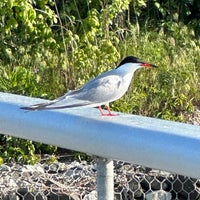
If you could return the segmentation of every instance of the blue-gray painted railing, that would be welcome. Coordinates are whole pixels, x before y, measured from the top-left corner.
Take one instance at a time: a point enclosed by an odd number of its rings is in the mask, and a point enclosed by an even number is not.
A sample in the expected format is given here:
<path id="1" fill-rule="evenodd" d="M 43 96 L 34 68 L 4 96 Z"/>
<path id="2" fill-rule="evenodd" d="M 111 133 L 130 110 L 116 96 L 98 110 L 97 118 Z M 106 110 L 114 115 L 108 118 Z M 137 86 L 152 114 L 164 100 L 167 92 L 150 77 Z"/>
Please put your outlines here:
<path id="1" fill-rule="evenodd" d="M 149 167 L 168 171 L 200 179 L 200 126 L 197 126 L 180 123 L 145 117 L 120 113 L 120 116 L 108 117 L 102 117 L 97 109 L 93 108 L 75 108 L 52 111 L 29 111 L 21 110 L 20 107 L 37 103 L 46 102 L 44 100 L 17 95 L 4 93 L 0 93 L 0 133 L 54 145 L 64 148 L 83 152 L 105 158 L 109 160 L 121 160 Z"/>

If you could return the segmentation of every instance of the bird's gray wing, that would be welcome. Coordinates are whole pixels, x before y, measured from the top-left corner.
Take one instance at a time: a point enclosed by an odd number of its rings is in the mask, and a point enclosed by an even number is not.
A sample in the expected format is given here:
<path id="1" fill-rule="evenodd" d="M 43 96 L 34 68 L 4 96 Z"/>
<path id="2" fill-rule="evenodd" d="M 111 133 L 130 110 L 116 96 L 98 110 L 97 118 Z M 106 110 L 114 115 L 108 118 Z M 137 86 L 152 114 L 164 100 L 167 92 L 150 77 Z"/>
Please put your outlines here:
<path id="1" fill-rule="evenodd" d="M 30 110 L 43 110 L 58 109 L 69 108 L 82 106 L 86 106 L 91 104 L 91 102 L 87 101 L 85 101 L 74 99 L 67 96 L 71 94 L 71 93 L 75 93 L 79 90 L 74 90 L 69 92 L 63 96 L 60 97 L 54 100 L 48 102 L 36 104 L 29 106 L 25 107 L 21 107 L 21 109 Z"/>
<path id="2" fill-rule="evenodd" d="M 78 100 L 83 100 L 95 103 L 99 103 L 110 102 L 115 100 L 121 97 L 121 89 L 122 79 L 120 76 L 112 74 L 105 76 L 101 76 L 97 77 L 89 82 L 85 85 L 77 92 L 73 94 L 73 98 L 80 99 Z"/>

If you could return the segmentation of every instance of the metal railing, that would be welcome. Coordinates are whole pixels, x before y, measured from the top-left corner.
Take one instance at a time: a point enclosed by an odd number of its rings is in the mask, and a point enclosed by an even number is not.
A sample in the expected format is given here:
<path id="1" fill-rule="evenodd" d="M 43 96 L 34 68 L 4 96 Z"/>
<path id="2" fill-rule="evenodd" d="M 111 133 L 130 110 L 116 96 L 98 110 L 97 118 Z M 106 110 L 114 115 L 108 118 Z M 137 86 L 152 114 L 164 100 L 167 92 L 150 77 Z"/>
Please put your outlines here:
<path id="1" fill-rule="evenodd" d="M 113 160 L 120 160 L 144 166 L 163 170 L 196 178 L 200 178 L 200 172 L 199 168 L 200 164 L 200 127 L 186 124 L 162 120 L 139 116 L 131 115 L 120 113 L 120 116 L 110 117 L 101 117 L 97 109 L 87 108 L 77 108 L 53 111 L 26 111 L 19 109 L 19 107 L 42 102 L 45 100 L 4 93 L 0 93 L 0 133 L 10 135 L 17 137 L 54 145 L 64 148 L 83 152 L 97 156 L 97 181 L 98 199 L 108 200 L 114 200 L 113 187 Z"/>

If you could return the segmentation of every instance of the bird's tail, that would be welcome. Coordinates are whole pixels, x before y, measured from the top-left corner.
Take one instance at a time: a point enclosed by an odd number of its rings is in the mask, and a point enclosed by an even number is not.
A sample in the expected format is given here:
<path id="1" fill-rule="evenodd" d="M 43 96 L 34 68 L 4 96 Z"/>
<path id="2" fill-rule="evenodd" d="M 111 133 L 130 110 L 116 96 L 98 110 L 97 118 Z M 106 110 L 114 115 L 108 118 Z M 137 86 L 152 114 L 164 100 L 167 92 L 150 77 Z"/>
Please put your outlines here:
<path id="1" fill-rule="evenodd" d="M 63 105 L 65 105 L 65 102 L 62 101 L 67 100 L 69 95 L 73 95 L 72 94 L 77 92 L 77 90 L 72 90 L 74 91 L 70 91 L 66 94 L 65 95 L 58 98 L 49 102 L 42 103 L 36 104 L 29 106 L 25 107 L 21 107 L 21 109 L 33 111 L 36 110 L 41 110 L 56 109 L 60 109 L 64 107 Z M 68 106 L 71 107 L 76 107 L 74 106 Z"/>
<path id="2" fill-rule="evenodd" d="M 21 109 L 33 111 L 36 110 L 42 110 L 49 109 L 49 107 L 47 106 L 49 106 L 55 103 L 56 102 L 51 101 L 53 102 L 42 103 L 36 104 L 30 106 L 24 107 L 19 108 Z"/>
<path id="3" fill-rule="evenodd" d="M 56 106 L 56 103 L 58 102 L 53 101 L 52 102 L 44 103 L 36 104 L 26 107 L 21 107 L 21 109 L 32 111 L 39 110 L 47 110 L 60 109 L 69 108 L 78 107 L 82 107 L 91 105 L 91 103 L 90 102 L 74 103 L 66 105 L 63 104 L 63 105 Z"/>

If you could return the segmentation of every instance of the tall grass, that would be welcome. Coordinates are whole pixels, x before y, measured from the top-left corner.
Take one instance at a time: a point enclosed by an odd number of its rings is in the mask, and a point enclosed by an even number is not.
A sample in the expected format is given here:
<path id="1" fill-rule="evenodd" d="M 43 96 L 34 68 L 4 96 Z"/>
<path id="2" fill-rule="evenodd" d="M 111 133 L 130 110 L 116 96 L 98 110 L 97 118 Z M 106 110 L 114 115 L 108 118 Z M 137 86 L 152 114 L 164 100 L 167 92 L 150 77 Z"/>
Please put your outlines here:
<path id="1" fill-rule="evenodd" d="M 121 42 L 119 48 L 124 55 L 135 55 L 143 59 L 156 64 L 160 68 L 146 71 L 142 70 L 137 72 L 131 88 L 126 96 L 121 100 L 115 103 L 113 106 L 120 110 L 133 113 L 146 115 L 166 119 L 184 121 L 184 113 L 193 111 L 194 107 L 200 105 L 200 68 L 198 65 L 200 54 L 199 41 L 195 39 L 193 33 L 183 26 L 178 26 L 176 31 L 170 34 L 166 34 L 162 29 L 158 32 L 150 31 L 141 33 L 135 37 L 135 30 L 132 30 L 134 37 L 126 38 L 126 42 Z"/>
<path id="2" fill-rule="evenodd" d="M 68 67 L 66 64 L 65 52 L 48 49 L 42 49 L 38 54 L 31 56 L 29 55 L 12 62 L 12 66 L 1 66 L 0 69 L 1 76 L 0 81 L 0 86 L 1 90 L 21 94 L 53 99 L 65 93 L 70 89 L 74 89 L 79 87 L 90 79 L 106 70 L 110 69 L 116 66 L 122 58 L 128 55 L 134 55 L 146 61 L 156 64 L 160 68 L 151 70 L 140 70 L 135 74 L 133 83 L 127 94 L 120 100 L 112 104 L 113 109 L 124 112 L 146 115 L 166 119 L 184 121 L 184 113 L 193 111 L 194 106 L 200 106 L 200 88 L 199 84 L 200 68 L 198 65 L 200 54 L 199 40 L 195 39 L 194 35 L 185 26 L 181 26 L 174 27 L 175 31 L 166 34 L 162 29 L 158 32 L 150 31 L 137 31 L 137 27 L 132 26 L 128 33 L 125 37 L 116 43 L 112 34 L 108 40 L 102 39 L 94 35 L 95 45 L 93 42 L 87 43 L 83 47 L 84 41 L 74 41 L 73 46 L 73 52 L 68 49 Z M 86 34 L 90 34 L 89 30 Z"/>

